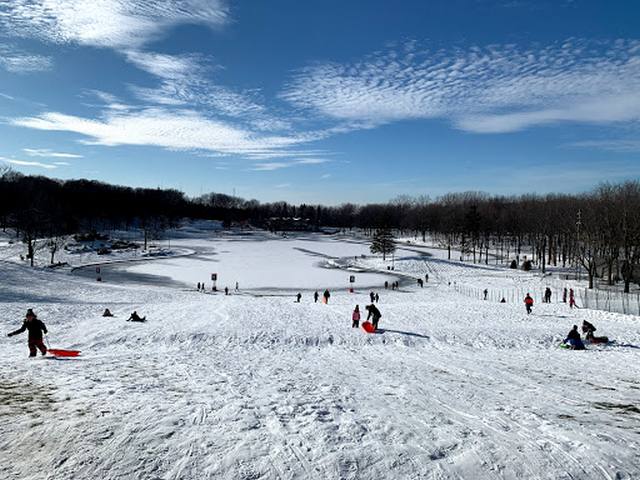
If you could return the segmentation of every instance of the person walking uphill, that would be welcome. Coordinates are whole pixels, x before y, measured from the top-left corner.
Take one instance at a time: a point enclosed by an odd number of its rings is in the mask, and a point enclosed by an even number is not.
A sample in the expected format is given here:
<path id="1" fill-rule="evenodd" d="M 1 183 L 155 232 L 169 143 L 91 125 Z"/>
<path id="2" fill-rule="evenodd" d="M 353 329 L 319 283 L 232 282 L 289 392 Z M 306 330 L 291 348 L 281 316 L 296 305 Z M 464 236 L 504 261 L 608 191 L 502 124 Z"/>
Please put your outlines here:
<path id="1" fill-rule="evenodd" d="M 356 305 L 352 315 L 352 328 L 358 328 L 359 326 L 359 322 L 361 318 L 360 310 L 359 309 L 359 305 Z"/>
<path id="2" fill-rule="evenodd" d="M 371 304 L 365 307 L 368 312 L 367 321 L 371 319 L 372 319 L 372 324 L 374 329 L 377 330 L 378 328 L 378 324 L 381 317 L 381 313 L 380 312 L 374 304 Z"/>
<path id="3" fill-rule="evenodd" d="M 530 314 L 532 311 L 532 309 L 534 302 L 533 298 L 531 297 L 529 293 L 528 292 L 524 300 L 524 301 L 526 308 L 527 314 Z"/>
<path id="4" fill-rule="evenodd" d="M 329 289 L 325 290 L 323 294 L 324 302 L 326 304 L 328 304 L 329 299 L 331 295 L 330 294 Z"/>
<path id="5" fill-rule="evenodd" d="M 9 337 L 19 334 L 27 330 L 28 332 L 28 345 L 30 353 L 30 357 L 35 357 L 37 353 L 37 349 L 41 350 L 42 355 L 46 355 L 47 349 L 43 342 L 43 334 L 48 333 L 45 324 L 37 318 L 32 309 L 27 309 L 26 317 L 21 328 L 8 334 Z"/>

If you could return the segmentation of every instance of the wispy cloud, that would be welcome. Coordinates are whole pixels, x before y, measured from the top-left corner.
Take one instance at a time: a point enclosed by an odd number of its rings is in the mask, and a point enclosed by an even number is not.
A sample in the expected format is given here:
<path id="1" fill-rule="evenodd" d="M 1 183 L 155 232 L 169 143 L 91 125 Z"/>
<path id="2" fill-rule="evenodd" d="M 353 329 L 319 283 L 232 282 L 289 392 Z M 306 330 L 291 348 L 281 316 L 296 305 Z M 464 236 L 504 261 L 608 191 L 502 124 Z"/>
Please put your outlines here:
<path id="1" fill-rule="evenodd" d="M 4 30 L 16 36 L 33 37 L 60 44 L 69 43 L 101 47 L 120 48 L 130 48 L 143 45 L 159 37 L 169 27 L 181 24 L 201 24 L 214 27 L 224 24 L 228 18 L 228 10 L 223 0 L 186 0 L 179 2 L 175 0 L 102 0 L 90 2 L 83 0 L 13 0 L 0 3 L 0 21 Z"/>
<path id="2" fill-rule="evenodd" d="M 367 128 L 391 122 L 410 119 L 446 119 L 462 130 L 480 133 L 512 132 L 534 126 L 560 122 L 581 122 L 605 124 L 640 120 L 640 41 L 620 41 L 601 43 L 571 40 L 558 44 L 520 48 L 510 45 L 446 49 L 431 51 L 420 50 L 416 42 L 376 53 L 360 61 L 347 65 L 328 63 L 311 66 L 296 73 L 280 96 L 299 108 L 315 111 L 319 116 L 336 120 L 348 128 Z"/>
<path id="3" fill-rule="evenodd" d="M 12 73 L 22 74 L 50 70 L 53 64 L 51 57 L 42 55 L 29 53 L 10 45 L 0 45 L 0 67 Z M 3 95 L 4 99 L 8 97 Z"/>
<path id="4" fill-rule="evenodd" d="M 633 153 L 640 152 L 640 139 L 612 139 L 610 140 L 592 140 L 575 142 L 567 144 L 568 147 L 592 148 L 616 152 L 627 153 Z"/>
<path id="5" fill-rule="evenodd" d="M 58 152 L 47 149 L 24 148 L 22 149 L 27 155 L 36 157 L 57 158 L 82 158 L 82 155 L 63 152 Z"/>
<path id="6" fill-rule="evenodd" d="M 331 160 L 316 158 L 310 158 L 308 159 L 303 159 L 295 161 L 285 162 L 266 162 L 258 163 L 253 166 L 252 170 L 257 171 L 270 171 L 293 167 L 300 165 L 314 165 L 323 164 L 328 162 Z"/>
<path id="7" fill-rule="evenodd" d="M 22 160 L 4 157 L 0 156 L 0 161 L 13 165 L 26 167 L 30 167 L 41 168 L 49 170 L 57 168 L 57 165 L 31 161 Z"/>
<path id="8" fill-rule="evenodd" d="M 88 138 L 83 139 L 82 143 L 110 146 L 125 145 L 140 145 L 155 146 L 176 150 L 197 150 L 228 154 L 248 155 L 258 153 L 275 153 L 317 139 L 312 135 L 303 134 L 289 135 L 260 135 L 227 122 L 209 118 L 193 110 L 169 110 L 161 108 L 146 108 L 128 112 L 107 111 L 99 118 L 87 118 L 55 112 L 47 112 L 37 116 L 11 119 L 9 123 L 16 126 L 48 131 L 64 131 L 76 133 Z"/>

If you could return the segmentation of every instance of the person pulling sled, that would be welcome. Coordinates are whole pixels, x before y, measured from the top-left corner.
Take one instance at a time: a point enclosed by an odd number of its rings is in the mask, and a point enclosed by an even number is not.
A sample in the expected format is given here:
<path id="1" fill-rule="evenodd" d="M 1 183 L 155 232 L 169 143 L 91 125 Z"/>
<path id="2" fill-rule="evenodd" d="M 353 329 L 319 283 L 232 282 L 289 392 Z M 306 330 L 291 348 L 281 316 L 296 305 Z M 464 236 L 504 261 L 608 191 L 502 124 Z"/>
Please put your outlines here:
<path id="1" fill-rule="evenodd" d="M 46 326 L 42 321 L 38 319 L 32 309 L 28 309 L 21 328 L 8 334 L 8 338 L 19 334 L 27 330 L 28 332 L 28 345 L 30 353 L 29 357 L 36 357 L 38 348 L 43 355 L 47 354 L 47 349 L 43 342 L 43 334 L 48 333 Z"/>

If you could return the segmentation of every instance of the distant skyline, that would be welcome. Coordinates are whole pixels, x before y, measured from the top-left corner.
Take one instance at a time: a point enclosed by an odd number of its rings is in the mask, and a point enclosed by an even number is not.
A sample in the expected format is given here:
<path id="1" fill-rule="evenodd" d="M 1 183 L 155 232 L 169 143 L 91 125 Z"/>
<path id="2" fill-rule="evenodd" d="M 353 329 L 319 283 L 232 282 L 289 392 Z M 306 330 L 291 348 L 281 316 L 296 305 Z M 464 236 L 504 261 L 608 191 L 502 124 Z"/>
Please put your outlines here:
<path id="1" fill-rule="evenodd" d="M 400 195 L 438 195 L 455 191 L 475 190 L 498 194 L 586 191 L 601 182 L 640 178 L 640 3 L 635 1 L 527 0 L 342 1 L 140 0 L 13 0 L 0 2 L 0 162 L 26 174 L 40 174 L 63 179 L 87 178 L 131 186 L 177 188 L 192 196 L 213 191 L 266 201 L 339 203 L 385 201 Z"/>

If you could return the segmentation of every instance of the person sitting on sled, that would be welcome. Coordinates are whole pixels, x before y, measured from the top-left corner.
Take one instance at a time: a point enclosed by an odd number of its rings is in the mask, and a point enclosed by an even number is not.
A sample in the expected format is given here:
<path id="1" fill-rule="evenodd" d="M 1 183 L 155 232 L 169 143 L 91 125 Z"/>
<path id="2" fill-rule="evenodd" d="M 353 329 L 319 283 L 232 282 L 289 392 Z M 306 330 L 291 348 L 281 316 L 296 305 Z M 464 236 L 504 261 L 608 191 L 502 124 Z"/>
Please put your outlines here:
<path id="1" fill-rule="evenodd" d="M 584 320 L 581 327 L 582 331 L 585 335 L 585 339 L 591 343 L 609 343 L 609 338 L 605 336 L 598 337 L 594 336 L 594 332 L 596 331 L 596 327 L 588 321 Z"/>
<path id="2" fill-rule="evenodd" d="M 105 310 L 102 316 L 105 317 L 112 317 L 114 316 L 107 307 Z"/>
<path id="3" fill-rule="evenodd" d="M 43 334 L 48 333 L 45 324 L 37 318 L 32 309 L 27 309 L 26 317 L 21 328 L 8 334 L 9 337 L 16 335 L 28 330 L 28 345 L 30 353 L 30 357 L 35 357 L 37 353 L 37 349 L 41 350 L 42 355 L 46 355 L 47 349 L 43 342 Z"/>
<path id="4" fill-rule="evenodd" d="M 144 322 L 146 321 L 146 317 L 142 317 L 142 319 L 137 313 L 137 311 L 134 311 L 131 315 L 127 321 L 140 322 Z"/>
<path id="5" fill-rule="evenodd" d="M 572 329 L 569 333 L 564 341 L 564 343 L 568 345 L 570 349 L 575 350 L 586 350 L 579 333 L 577 325 L 574 325 Z"/>
<path id="6" fill-rule="evenodd" d="M 380 312 L 374 304 L 373 303 L 365 307 L 368 312 L 367 320 L 368 322 L 371 318 L 372 320 L 372 324 L 374 329 L 377 330 L 378 326 L 378 323 L 381 317 L 381 313 Z"/>

